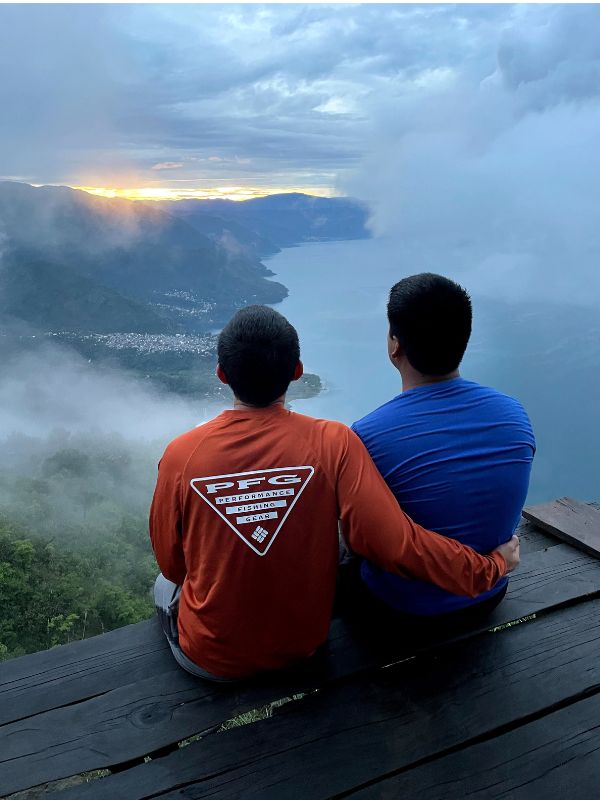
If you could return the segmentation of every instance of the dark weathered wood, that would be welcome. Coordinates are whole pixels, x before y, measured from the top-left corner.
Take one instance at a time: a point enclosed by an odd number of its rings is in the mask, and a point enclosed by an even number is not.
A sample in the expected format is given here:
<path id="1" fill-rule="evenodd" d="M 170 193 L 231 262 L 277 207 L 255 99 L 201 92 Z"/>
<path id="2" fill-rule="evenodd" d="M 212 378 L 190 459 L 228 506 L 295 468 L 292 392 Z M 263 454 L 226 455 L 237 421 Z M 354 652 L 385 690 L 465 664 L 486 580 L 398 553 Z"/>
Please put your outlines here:
<path id="1" fill-rule="evenodd" d="M 539 527 L 560 539 L 600 559 L 600 510 L 592 506 L 570 498 L 563 498 L 553 502 L 525 508 L 523 512 L 524 517 Z"/>
<path id="2" fill-rule="evenodd" d="M 466 797 L 477 800 L 532 800 L 592 800 L 600 795 L 600 737 L 597 732 L 600 716 L 600 695 L 597 694 L 491 740 L 470 747 L 348 795 L 355 800 L 395 800 L 402 797 L 426 800 L 461 800 Z"/>
<path id="3" fill-rule="evenodd" d="M 532 522 L 523 518 L 520 523 L 516 531 L 520 539 L 521 546 L 520 548 L 522 557 L 536 551 L 546 549 L 561 543 L 560 539 L 543 531 Z M 593 502 L 588 504 L 591 507 L 600 510 L 600 503 Z"/>
<path id="4" fill-rule="evenodd" d="M 12 660 L 0 665 L 0 725 L 99 695 L 152 674 L 156 675 L 173 670 L 173 658 L 157 618 L 125 627 L 107 634 Z"/>
<path id="5" fill-rule="evenodd" d="M 327 646 L 321 657 L 293 672 L 266 677 L 254 683 L 232 687 L 214 685 L 190 676 L 172 663 L 173 670 L 110 691 L 85 701 L 49 711 L 0 727 L 0 795 L 6 780 L 12 791 L 89 770 L 113 766 L 147 754 L 210 728 L 235 715 L 276 699 L 323 686 L 333 681 L 410 655 L 419 650 L 439 646 L 443 639 L 411 641 L 391 631 L 386 639 L 353 636 L 351 627 L 345 620 L 335 620 Z M 528 556 L 512 580 L 511 594 L 490 617 L 488 621 L 469 634 L 587 596 L 600 590 L 600 563 L 566 545 L 561 545 Z"/>
<path id="6" fill-rule="evenodd" d="M 141 800 L 152 797 L 174 800 L 202 798 L 280 800 L 323 800 L 373 781 L 425 759 L 443 756 L 448 750 L 477 738 L 502 733 L 505 726 L 519 725 L 530 716 L 549 712 L 555 704 L 572 701 L 600 687 L 600 600 L 592 600 L 506 630 L 449 646 L 432 658 L 430 653 L 387 669 L 334 686 L 283 707 L 275 717 L 199 741 L 167 757 L 55 796 L 64 800 Z M 423 797 L 417 792 L 394 796 Z"/>
<path id="7" fill-rule="evenodd" d="M 118 652 L 144 638 L 148 629 L 154 627 L 155 621 L 153 618 L 143 622 L 122 627 L 104 634 L 57 647 L 12 659 L 2 663 L 0 673 L 0 692 L 7 685 L 16 680 L 23 681 L 30 680 L 32 686 L 38 678 L 45 680 L 47 674 L 53 670 L 56 672 L 94 656 Z"/>
<path id="8" fill-rule="evenodd" d="M 558 545 L 561 541 L 556 538 L 550 536 L 543 532 L 529 521 L 522 519 L 515 533 L 519 536 L 521 557 L 537 551 Z"/>
<path id="9" fill-rule="evenodd" d="M 490 617 L 491 624 L 503 624 L 496 621 L 500 615 L 504 617 L 512 615 L 513 620 L 579 598 L 583 598 L 595 592 L 597 583 L 599 562 L 586 554 L 578 551 L 567 545 L 561 544 L 543 551 L 539 551 L 524 557 L 518 570 L 511 576 L 509 593 L 501 605 Z"/>

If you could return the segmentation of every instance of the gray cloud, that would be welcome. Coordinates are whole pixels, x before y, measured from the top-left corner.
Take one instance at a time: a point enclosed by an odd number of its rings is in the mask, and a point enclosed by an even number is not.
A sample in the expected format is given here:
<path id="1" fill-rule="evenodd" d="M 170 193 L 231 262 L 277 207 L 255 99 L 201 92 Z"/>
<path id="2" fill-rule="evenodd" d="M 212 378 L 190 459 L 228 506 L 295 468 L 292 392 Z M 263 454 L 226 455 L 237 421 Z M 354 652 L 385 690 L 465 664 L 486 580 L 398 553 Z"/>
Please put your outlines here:
<path id="1" fill-rule="evenodd" d="M 179 169 L 185 165 L 181 162 L 160 162 L 154 165 L 150 168 L 156 171 L 168 170 Z"/>
<path id="2" fill-rule="evenodd" d="M 394 238 L 394 259 L 407 271 L 426 269 L 453 275 L 475 290 L 512 300 L 533 298 L 596 305 L 600 282 L 597 264 L 600 251 L 597 192 L 600 164 L 597 138 L 600 122 L 597 72 L 600 67 L 600 10 L 596 7 L 536 7 L 520 6 L 496 33 L 496 62 L 491 70 L 487 51 L 461 65 L 426 73 L 419 89 L 396 91 L 393 101 L 383 105 L 371 101 L 371 144 L 359 170 L 346 185 L 349 190 L 367 199 L 374 211 L 373 228 Z"/>
<path id="3" fill-rule="evenodd" d="M 25 6 L 9 5 L 0 8 L 0 106 L 2 110 L 2 122 L 0 126 L 0 174 L 21 176 L 42 181 L 60 175 L 68 179 L 72 166 L 87 161 L 86 166 L 103 159 L 106 149 L 112 149 L 116 168 L 125 162 L 115 148 L 120 138 L 116 123 L 124 76 L 131 72 L 132 65 L 127 50 L 109 24 L 110 8 L 99 6 Z"/>
<path id="4" fill-rule="evenodd" d="M 600 45 L 598 8 L 591 6 L 567 7 L 561 5 L 552 9 L 542 6 L 527 8 L 527 13 L 518 15 L 516 21 L 524 23 L 508 29 L 501 40 L 498 52 L 498 68 L 506 86 L 517 93 L 525 106 L 543 109 L 563 101 L 578 100 L 594 97 L 600 95 Z"/>
<path id="5" fill-rule="evenodd" d="M 448 68 L 480 56 L 488 38 L 495 38 L 497 25 L 512 13 L 510 9 L 401 6 L 57 6 L 0 6 L 0 68 L 12 78 L 0 85 L 0 103 L 7 112 L 0 136 L 0 173 L 43 181 L 87 182 L 87 176 L 157 179 L 150 169 L 159 162 L 184 162 L 181 178 L 223 178 L 223 164 L 206 160 L 215 155 L 224 159 L 229 168 L 225 177 L 264 178 L 264 173 L 278 173 L 281 179 L 306 179 L 307 168 L 332 181 L 332 173 L 346 174 L 362 155 L 367 142 L 370 107 L 386 107 L 431 69 Z"/>
<path id="6" fill-rule="evenodd" d="M 120 371 L 90 364 L 75 353 L 48 343 L 14 357 L 3 357 L 0 380 L 0 506 L 5 517 L 46 538 L 82 542 L 92 537 L 108 538 L 118 532 L 125 518 L 146 516 L 155 480 L 157 463 L 167 443 L 175 436 L 214 415 L 214 410 L 175 396 L 162 394 Z"/>

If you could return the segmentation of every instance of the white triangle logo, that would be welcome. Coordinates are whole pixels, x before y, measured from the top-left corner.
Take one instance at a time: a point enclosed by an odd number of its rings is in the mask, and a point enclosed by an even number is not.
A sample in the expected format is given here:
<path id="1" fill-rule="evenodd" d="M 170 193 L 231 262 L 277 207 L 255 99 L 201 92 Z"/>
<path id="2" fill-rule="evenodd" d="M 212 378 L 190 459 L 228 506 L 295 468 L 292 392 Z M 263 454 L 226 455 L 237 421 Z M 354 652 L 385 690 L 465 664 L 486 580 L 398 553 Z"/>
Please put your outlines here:
<path id="1" fill-rule="evenodd" d="M 313 466 L 294 466 L 196 478 L 190 481 L 191 487 L 202 499 L 229 527 L 239 538 L 259 556 L 266 555 L 314 473 Z"/>

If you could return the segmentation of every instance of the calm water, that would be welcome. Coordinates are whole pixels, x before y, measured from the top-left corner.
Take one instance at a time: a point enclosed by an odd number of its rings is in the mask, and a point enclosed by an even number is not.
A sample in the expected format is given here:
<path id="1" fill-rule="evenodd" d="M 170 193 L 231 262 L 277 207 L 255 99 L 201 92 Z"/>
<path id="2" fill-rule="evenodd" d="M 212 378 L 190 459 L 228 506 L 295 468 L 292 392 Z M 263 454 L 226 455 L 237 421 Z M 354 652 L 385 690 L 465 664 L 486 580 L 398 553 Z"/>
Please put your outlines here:
<path id="1" fill-rule="evenodd" d="M 586 500 L 600 499 L 600 315 L 596 309 L 528 301 L 508 303 L 480 294 L 473 296 L 474 331 L 461 371 L 464 377 L 493 386 L 522 400 L 531 417 L 538 443 L 529 501 L 534 502 L 569 495 Z M 284 251 L 266 262 L 277 278 L 289 288 L 289 297 L 276 307 L 298 328 L 306 371 L 319 373 L 326 389 L 319 397 L 293 403 L 296 411 L 350 423 L 401 391 L 399 376 L 387 360 L 385 307 L 390 286 L 404 275 L 396 267 L 389 243 L 382 240 L 308 244 Z"/>

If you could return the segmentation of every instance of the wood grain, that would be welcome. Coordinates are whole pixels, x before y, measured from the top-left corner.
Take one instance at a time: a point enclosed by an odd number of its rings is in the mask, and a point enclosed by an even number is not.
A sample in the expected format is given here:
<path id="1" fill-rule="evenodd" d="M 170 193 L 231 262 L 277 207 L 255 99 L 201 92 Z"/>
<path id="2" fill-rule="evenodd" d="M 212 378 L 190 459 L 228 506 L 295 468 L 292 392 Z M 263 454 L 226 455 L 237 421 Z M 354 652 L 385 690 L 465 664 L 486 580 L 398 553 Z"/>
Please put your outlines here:
<path id="1" fill-rule="evenodd" d="M 66 800 L 145 800 L 151 796 L 169 800 L 199 800 L 203 798 L 258 800 L 322 800 L 343 794 L 428 759 L 443 758 L 450 748 L 465 747 L 483 737 L 501 740 L 506 728 L 521 726 L 530 716 L 551 713 L 555 704 L 578 701 L 584 694 L 598 690 L 600 683 L 600 600 L 592 600 L 510 629 L 452 645 L 432 658 L 430 653 L 364 678 L 355 678 L 283 707 L 276 717 L 204 739 L 169 756 L 56 796 Z M 422 797 L 421 792 L 391 792 L 390 797 Z"/>
<path id="2" fill-rule="evenodd" d="M 600 693 L 490 740 L 470 747 L 348 795 L 355 800 L 395 800 L 401 797 L 417 797 L 423 800 L 490 800 L 555 800 L 591 800 L 598 797 L 600 770 L 600 738 L 597 733 L 600 716 Z"/>
<path id="3" fill-rule="evenodd" d="M 600 511 L 592 505 L 580 502 L 571 498 L 566 497 L 552 502 L 525 508 L 522 515 L 528 520 L 559 539 L 595 557 L 600 559 Z"/>

